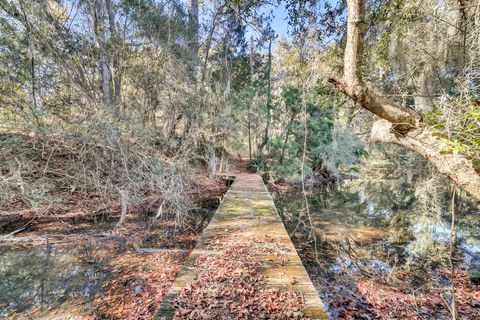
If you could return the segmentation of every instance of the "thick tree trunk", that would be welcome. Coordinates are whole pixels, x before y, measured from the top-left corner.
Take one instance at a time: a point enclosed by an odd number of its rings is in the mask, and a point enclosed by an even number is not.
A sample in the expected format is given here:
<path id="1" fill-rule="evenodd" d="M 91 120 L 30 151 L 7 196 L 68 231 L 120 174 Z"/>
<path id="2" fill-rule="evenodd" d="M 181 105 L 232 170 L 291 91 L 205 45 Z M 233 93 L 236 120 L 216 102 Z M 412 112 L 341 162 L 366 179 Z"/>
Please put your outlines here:
<path id="1" fill-rule="evenodd" d="M 376 142 L 385 143 L 395 143 L 406 147 L 420 155 L 431 163 L 442 173 L 448 176 L 460 187 L 476 198 L 480 200 L 480 177 L 473 167 L 472 162 L 463 156 L 442 152 L 449 149 L 449 147 L 442 138 L 436 136 L 424 128 L 415 129 L 410 131 L 405 135 L 401 136 L 395 133 L 392 127 L 392 123 L 385 120 L 379 120 L 374 123 L 371 133 L 371 139 Z"/>
<path id="2" fill-rule="evenodd" d="M 342 80 L 335 78 L 329 80 L 339 90 L 354 100 L 361 106 L 383 119 L 376 122 L 372 128 L 371 139 L 377 142 L 394 143 L 402 145 L 417 153 L 429 161 L 442 173 L 447 175 L 458 185 L 474 197 L 480 200 L 480 177 L 473 167 L 472 162 L 463 155 L 448 153 L 449 147 L 443 139 L 434 135 L 424 127 L 420 121 L 416 121 L 414 113 L 370 90 L 363 81 L 361 72 L 365 29 L 365 9 L 364 0 L 347 0 L 348 16 L 347 42 L 345 51 L 344 66 L 344 76 Z"/>
<path id="3" fill-rule="evenodd" d="M 347 0 L 348 20 L 347 38 L 344 61 L 344 76 L 342 80 L 331 78 L 330 83 L 334 84 L 337 89 L 351 98 L 364 108 L 380 117 L 393 123 L 396 131 L 403 133 L 411 129 L 415 126 L 415 115 L 412 111 L 397 105 L 384 97 L 375 93 L 367 87 L 363 81 L 362 74 L 362 62 L 364 47 L 364 39 L 366 26 L 365 21 L 365 11 L 364 0 Z"/>

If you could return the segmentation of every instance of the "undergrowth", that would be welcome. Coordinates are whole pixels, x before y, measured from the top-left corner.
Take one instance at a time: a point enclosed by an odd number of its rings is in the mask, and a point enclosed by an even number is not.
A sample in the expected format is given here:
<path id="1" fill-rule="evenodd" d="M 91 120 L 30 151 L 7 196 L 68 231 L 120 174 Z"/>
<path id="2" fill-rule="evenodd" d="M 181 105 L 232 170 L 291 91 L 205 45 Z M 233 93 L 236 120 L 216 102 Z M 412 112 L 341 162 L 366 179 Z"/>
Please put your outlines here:
<path id="1" fill-rule="evenodd" d="M 128 127 L 114 126 L 93 121 L 83 125 L 81 130 L 63 130 L 44 132 L 38 131 L 34 133 L 12 132 L 0 134 L 0 205 L 4 208 L 21 208 L 34 209 L 48 205 L 55 194 L 67 194 L 85 193 L 94 195 L 104 204 L 115 202 L 127 210 L 129 206 L 136 203 L 146 196 L 153 196 L 159 204 L 158 216 L 165 215 L 172 215 L 178 220 L 182 220 L 192 205 L 191 200 L 186 193 L 191 182 L 189 178 L 194 170 L 187 155 L 197 151 L 188 141 L 182 142 L 175 141 L 168 143 L 162 135 L 151 130 Z"/>

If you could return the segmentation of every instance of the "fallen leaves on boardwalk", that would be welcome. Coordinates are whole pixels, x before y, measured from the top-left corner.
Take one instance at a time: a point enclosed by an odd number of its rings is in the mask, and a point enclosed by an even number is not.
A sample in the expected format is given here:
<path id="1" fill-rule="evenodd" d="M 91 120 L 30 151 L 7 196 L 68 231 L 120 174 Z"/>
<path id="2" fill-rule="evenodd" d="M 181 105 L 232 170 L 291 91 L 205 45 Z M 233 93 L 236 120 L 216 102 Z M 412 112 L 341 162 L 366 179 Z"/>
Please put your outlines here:
<path id="1" fill-rule="evenodd" d="M 221 254 L 214 254 L 202 256 L 197 260 L 195 268 L 201 270 L 196 279 L 185 287 L 177 299 L 175 307 L 177 311 L 174 319 L 296 319 L 304 319 L 302 311 L 304 304 L 303 298 L 299 293 L 292 291 L 282 291 L 268 287 L 264 278 L 257 273 L 259 265 L 254 256 L 265 254 L 271 254 L 283 249 L 281 243 L 275 238 L 266 236 L 256 239 L 237 241 L 233 238 L 213 239 L 208 243 L 209 249 L 224 250 Z"/>

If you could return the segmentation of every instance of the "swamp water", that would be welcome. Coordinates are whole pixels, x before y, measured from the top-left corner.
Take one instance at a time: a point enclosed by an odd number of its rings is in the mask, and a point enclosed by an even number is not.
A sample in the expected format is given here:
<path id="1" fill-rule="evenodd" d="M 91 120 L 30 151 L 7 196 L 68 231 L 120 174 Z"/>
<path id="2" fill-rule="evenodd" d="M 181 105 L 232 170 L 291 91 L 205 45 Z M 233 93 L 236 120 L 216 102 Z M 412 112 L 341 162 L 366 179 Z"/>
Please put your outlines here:
<path id="1" fill-rule="evenodd" d="M 116 289 L 144 296 L 153 284 L 145 282 L 145 277 L 137 273 L 161 274 L 167 267 L 170 272 L 177 265 L 181 265 L 194 241 L 192 237 L 186 236 L 187 240 L 176 245 L 172 238 L 168 244 L 158 236 L 158 232 L 152 232 L 142 227 L 132 227 L 119 233 L 114 229 L 87 235 L 35 236 L 33 241 L 0 242 L 0 319 L 91 319 L 93 312 L 102 319 L 102 313 L 95 309 L 103 304 L 102 300 L 111 293 L 113 284 Z"/>
<path id="2" fill-rule="evenodd" d="M 0 232 L 0 319 L 73 319 L 77 320 L 90 319 L 115 319 L 151 318 L 178 271 L 196 242 L 197 236 L 206 226 L 219 204 L 217 196 L 199 201 L 198 206 L 190 210 L 190 214 L 185 228 L 178 227 L 172 218 L 156 219 L 141 214 L 131 215 L 123 227 L 119 227 L 110 219 L 93 222 L 66 223 L 55 220 L 42 224 L 28 224 L 27 228 L 3 228 Z M 8 235 L 14 230 L 21 230 L 16 236 Z"/>
<path id="3" fill-rule="evenodd" d="M 435 270 L 449 270 L 452 193 L 453 188 L 449 182 L 441 178 L 432 180 L 425 178 L 391 175 L 389 170 L 371 170 L 364 168 L 359 179 L 347 180 L 318 189 L 308 190 L 306 197 L 300 192 L 273 193 L 274 201 L 288 231 L 309 273 L 333 318 L 349 318 L 340 312 L 349 305 L 340 288 L 353 287 L 352 300 L 364 299 L 357 288 L 358 280 L 367 279 L 373 288 L 378 284 L 389 284 L 395 291 L 397 287 L 410 287 L 414 296 L 416 290 L 422 290 L 431 279 L 437 277 L 437 291 L 448 289 L 451 284 L 446 272 L 435 274 Z M 456 193 L 454 205 L 456 237 L 452 260 L 455 267 L 471 275 L 480 269 L 480 206 L 466 195 Z M 418 313 L 420 318 L 436 319 L 444 317 L 426 308 Z M 386 317 L 383 310 L 375 313 L 367 313 L 366 318 L 396 318 L 394 314 Z M 346 314 L 359 314 L 363 304 L 354 304 Z M 474 285 L 473 293 L 475 308 L 480 296 L 480 288 Z M 459 317 L 459 319 L 473 319 L 480 315 L 480 309 L 473 317 Z M 346 275 L 351 284 L 338 280 Z M 430 293 L 425 293 L 427 300 Z"/>
<path id="4" fill-rule="evenodd" d="M 114 249 L 105 242 L 95 243 L 87 241 L 57 244 L 51 244 L 46 240 L 44 245 L 36 245 L 29 248 L 7 247 L 0 248 L 0 319 L 16 313 L 36 311 L 40 314 L 53 306 L 58 307 L 70 300 L 89 300 L 101 291 L 102 282 L 109 276 L 109 272 L 104 268 L 106 261 L 121 253 L 121 250 Z"/>

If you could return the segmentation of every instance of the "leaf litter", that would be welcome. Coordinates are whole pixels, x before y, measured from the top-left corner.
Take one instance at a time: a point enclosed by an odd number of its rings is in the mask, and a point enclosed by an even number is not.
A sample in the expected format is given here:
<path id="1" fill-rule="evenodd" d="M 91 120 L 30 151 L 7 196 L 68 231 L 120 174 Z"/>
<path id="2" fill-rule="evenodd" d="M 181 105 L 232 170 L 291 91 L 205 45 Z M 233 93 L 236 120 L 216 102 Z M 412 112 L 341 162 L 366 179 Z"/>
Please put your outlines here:
<path id="1" fill-rule="evenodd" d="M 232 236 L 210 239 L 207 243 L 207 248 L 214 251 L 223 250 L 224 254 L 206 254 L 197 259 L 195 266 L 200 271 L 195 280 L 187 284 L 176 299 L 175 304 L 176 311 L 174 319 L 213 319 L 217 320 L 238 319 L 306 319 L 303 314 L 304 300 L 300 293 L 290 290 L 281 290 L 269 287 L 264 276 L 258 273 L 259 266 L 258 256 L 275 254 L 286 250 L 278 237 L 265 236 L 254 239 L 238 239 Z M 278 259 L 282 260 L 281 254 Z"/>

